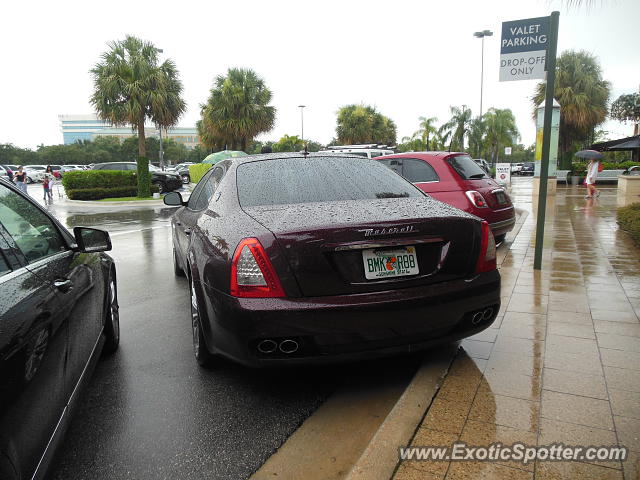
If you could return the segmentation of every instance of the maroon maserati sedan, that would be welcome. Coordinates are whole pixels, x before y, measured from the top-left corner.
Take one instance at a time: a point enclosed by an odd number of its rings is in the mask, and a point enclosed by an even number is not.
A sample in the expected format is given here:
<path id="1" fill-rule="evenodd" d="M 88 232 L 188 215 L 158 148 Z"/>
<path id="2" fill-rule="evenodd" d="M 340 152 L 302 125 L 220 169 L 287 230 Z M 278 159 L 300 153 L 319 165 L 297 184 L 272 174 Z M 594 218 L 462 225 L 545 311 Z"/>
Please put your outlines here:
<path id="1" fill-rule="evenodd" d="M 188 277 L 191 300 L 191 322 L 195 355 L 201 366 L 220 355 L 251 366 L 337 362 L 409 352 L 472 335 L 488 327 L 495 320 L 500 304 L 500 276 L 496 269 L 495 242 L 487 222 L 432 198 L 382 164 L 370 159 L 342 154 L 318 154 L 287 153 L 250 156 L 226 160 L 215 165 L 199 182 L 186 203 L 177 191 L 165 196 L 165 204 L 180 207 L 172 217 L 175 274 Z"/>

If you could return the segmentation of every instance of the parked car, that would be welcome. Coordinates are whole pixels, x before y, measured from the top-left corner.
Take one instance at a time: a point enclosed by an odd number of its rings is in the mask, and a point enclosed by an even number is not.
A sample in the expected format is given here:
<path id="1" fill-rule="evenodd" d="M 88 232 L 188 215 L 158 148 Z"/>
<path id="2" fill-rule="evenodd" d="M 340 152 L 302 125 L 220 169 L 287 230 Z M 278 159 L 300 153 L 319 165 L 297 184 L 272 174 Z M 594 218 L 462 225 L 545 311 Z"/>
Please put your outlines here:
<path id="1" fill-rule="evenodd" d="M 391 155 L 375 159 L 413 183 L 424 192 L 435 198 L 481 218 L 488 222 L 497 243 L 502 242 L 508 232 L 512 230 L 515 224 L 515 211 L 507 191 L 495 182 L 468 154 L 449 152 L 418 152 Z"/>
<path id="2" fill-rule="evenodd" d="M 0 365 L 0 478 L 5 480 L 43 478 L 55 451 L 61 442 L 83 385 L 87 383 L 101 351 L 114 352 L 119 345 L 119 322 L 115 264 L 106 253 L 111 247 L 108 233 L 93 228 L 75 227 L 73 236 L 48 212 L 10 183 L 0 180 Z"/>
<path id="3" fill-rule="evenodd" d="M 184 166 L 174 172 L 179 175 L 181 177 L 183 184 L 188 184 L 191 182 L 190 171 L 188 167 L 189 166 Z"/>
<path id="4" fill-rule="evenodd" d="M 521 169 L 519 170 L 518 174 L 521 175 L 529 175 L 533 176 L 534 175 L 535 167 L 535 163 L 533 162 L 524 162 Z"/>
<path id="5" fill-rule="evenodd" d="M 46 172 L 46 167 L 41 165 L 28 165 L 24 167 L 25 174 L 27 174 L 26 181 L 29 184 L 37 182 L 42 182 L 44 178 L 45 170 Z"/>
<path id="6" fill-rule="evenodd" d="M 13 182 L 13 176 L 11 170 L 6 169 L 4 166 L 0 165 L 0 178 L 7 181 L 12 182 Z"/>
<path id="7" fill-rule="evenodd" d="M 628 168 L 626 172 L 623 173 L 623 175 L 630 175 L 635 176 L 640 175 L 640 166 L 633 166 L 629 168 Z"/>
<path id="8" fill-rule="evenodd" d="M 182 187 L 182 180 L 179 175 L 168 172 L 164 172 L 157 168 L 150 165 L 151 181 L 152 184 L 157 186 L 161 193 L 175 190 Z M 92 165 L 94 170 L 116 170 L 137 171 L 137 164 L 134 162 L 110 162 Z"/>
<path id="9" fill-rule="evenodd" d="M 171 218 L 175 275 L 186 275 L 189 283 L 194 353 L 199 364 L 206 364 L 219 355 L 250 366 L 338 362 L 408 352 L 469 336 L 490 326 L 500 306 L 500 277 L 496 267 L 494 238 L 486 222 L 430 197 L 376 161 L 367 158 L 337 154 L 280 153 L 242 157 L 220 161 L 202 177 L 186 203 L 178 192 L 166 194 L 164 204 L 180 207 Z"/>
<path id="10" fill-rule="evenodd" d="M 370 144 L 362 144 L 358 145 L 353 145 L 331 146 L 328 147 L 324 150 L 322 150 L 318 153 L 341 153 L 361 156 L 369 158 L 373 158 L 386 155 L 393 154 L 394 150 L 386 145 Z"/>
<path id="11" fill-rule="evenodd" d="M 522 168 L 523 164 L 524 163 L 512 163 L 511 166 L 511 174 L 514 175 L 518 175 Z"/>

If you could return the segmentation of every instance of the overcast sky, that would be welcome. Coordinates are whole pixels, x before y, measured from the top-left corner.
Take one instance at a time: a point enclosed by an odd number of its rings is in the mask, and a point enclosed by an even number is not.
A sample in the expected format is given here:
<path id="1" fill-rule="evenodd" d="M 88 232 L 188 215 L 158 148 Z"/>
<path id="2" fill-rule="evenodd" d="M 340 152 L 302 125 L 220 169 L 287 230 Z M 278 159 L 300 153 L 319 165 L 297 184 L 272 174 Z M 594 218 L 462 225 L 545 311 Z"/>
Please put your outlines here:
<path id="1" fill-rule="evenodd" d="M 559 52 L 569 49 L 583 49 L 598 56 L 605 76 L 612 84 L 612 101 L 620 94 L 638 91 L 640 80 L 640 54 L 638 50 L 639 0 L 583 0 L 590 7 L 566 8 L 559 0 L 499 1 L 384 1 L 326 0 L 322 2 L 289 1 L 195 2 L 137 2 L 114 0 L 106 2 L 3 1 L 0 51 L 3 68 L 0 77 L 0 142 L 25 147 L 63 143 L 57 115 L 93 113 L 89 101 L 93 86 L 89 71 L 107 48 L 107 42 L 132 34 L 151 41 L 175 62 L 180 72 L 188 109 L 178 125 L 194 127 L 215 77 L 233 66 L 254 68 L 272 91 L 277 117 L 274 130 L 260 138 L 278 140 L 283 134 L 300 135 L 300 104 L 304 104 L 305 137 L 326 143 L 335 136 L 335 113 L 342 104 L 369 103 L 398 124 L 398 141 L 416 131 L 419 116 L 437 117 L 440 123 L 449 119 L 449 106 L 467 104 L 476 115 L 480 106 L 480 42 L 472 32 L 489 28 L 495 35 L 485 40 L 485 82 L 483 107 L 511 108 L 515 114 L 524 144 L 534 143 L 535 127 L 529 116 L 535 81 L 498 82 L 501 22 L 548 15 L 552 10 L 560 10 Z M 611 138 L 632 135 L 632 126 L 609 121 L 605 126 Z"/>

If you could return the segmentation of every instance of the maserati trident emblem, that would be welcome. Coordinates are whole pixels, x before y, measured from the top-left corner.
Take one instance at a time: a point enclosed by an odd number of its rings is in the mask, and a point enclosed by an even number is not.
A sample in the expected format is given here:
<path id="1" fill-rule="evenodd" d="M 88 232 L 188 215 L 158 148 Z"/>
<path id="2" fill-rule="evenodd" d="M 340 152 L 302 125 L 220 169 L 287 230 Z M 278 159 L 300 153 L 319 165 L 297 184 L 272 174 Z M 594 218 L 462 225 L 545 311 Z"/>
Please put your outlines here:
<path id="1" fill-rule="evenodd" d="M 397 227 L 369 228 L 356 230 L 359 232 L 363 232 L 365 237 L 369 237 L 387 235 L 395 234 L 412 233 L 417 233 L 419 230 L 412 225 L 407 225 L 409 226 Z"/>

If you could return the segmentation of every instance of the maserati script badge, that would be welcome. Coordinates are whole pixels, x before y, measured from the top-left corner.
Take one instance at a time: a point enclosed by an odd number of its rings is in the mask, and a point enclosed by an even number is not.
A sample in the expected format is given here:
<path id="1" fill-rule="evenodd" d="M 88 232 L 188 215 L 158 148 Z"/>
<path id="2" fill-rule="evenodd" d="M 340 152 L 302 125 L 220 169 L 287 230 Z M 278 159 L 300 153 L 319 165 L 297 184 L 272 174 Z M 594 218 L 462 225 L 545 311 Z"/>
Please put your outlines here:
<path id="1" fill-rule="evenodd" d="M 359 232 L 363 232 L 365 237 L 379 236 L 384 235 L 396 234 L 405 233 L 416 233 L 419 231 L 412 225 L 407 225 L 409 226 L 397 227 L 369 228 L 356 230 Z"/>

